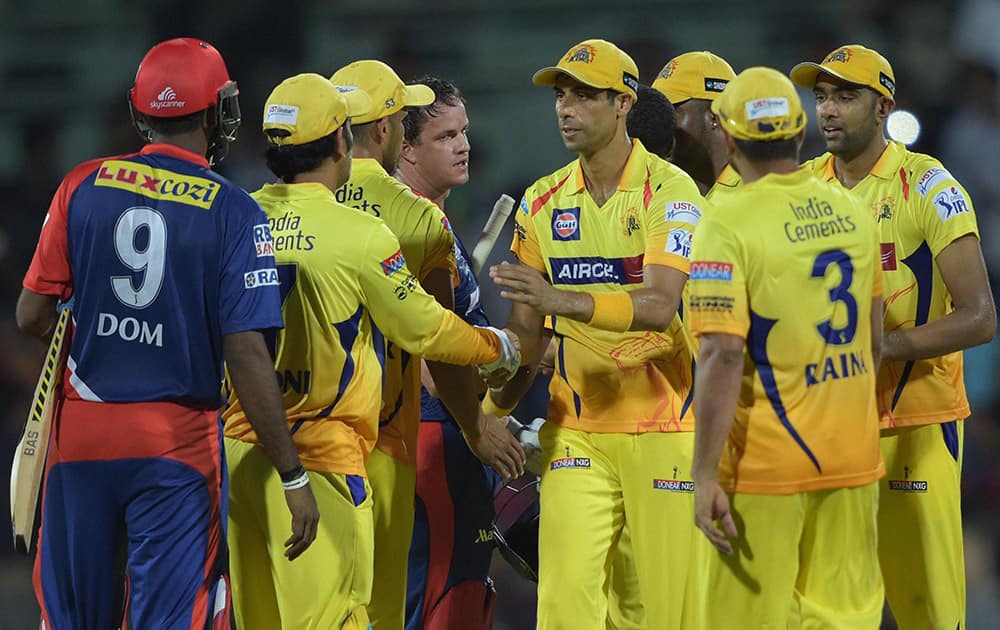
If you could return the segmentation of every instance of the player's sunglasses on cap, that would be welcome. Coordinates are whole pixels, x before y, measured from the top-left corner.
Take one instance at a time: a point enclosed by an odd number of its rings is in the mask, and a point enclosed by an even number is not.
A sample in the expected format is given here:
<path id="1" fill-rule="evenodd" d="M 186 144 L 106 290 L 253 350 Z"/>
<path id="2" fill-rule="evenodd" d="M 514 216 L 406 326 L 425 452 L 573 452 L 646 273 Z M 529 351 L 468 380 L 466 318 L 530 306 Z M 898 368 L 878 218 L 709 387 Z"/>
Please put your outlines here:
<path id="1" fill-rule="evenodd" d="M 325 137 L 336 131 L 351 117 L 367 111 L 371 108 L 372 102 L 367 93 L 355 86 L 337 86 L 321 75 L 313 73 L 303 73 L 286 79 L 273 89 L 265 104 L 262 128 L 270 143 L 279 146 L 306 144 Z"/>
<path id="2" fill-rule="evenodd" d="M 532 76 L 533 84 L 540 86 L 553 86 L 560 74 L 565 74 L 586 85 L 600 89 L 607 89 L 622 93 L 628 93 L 636 98 L 638 89 L 638 69 L 632 58 L 613 43 L 600 39 L 589 39 L 571 47 L 556 65 L 540 69 Z"/>
<path id="3" fill-rule="evenodd" d="M 678 104 L 690 99 L 698 99 L 714 101 L 736 75 L 730 64 L 720 57 L 708 51 L 693 51 L 676 56 L 665 64 L 651 86 L 665 95 L 672 104 Z"/>
<path id="4" fill-rule="evenodd" d="M 234 141 L 242 119 L 238 101 L 239 91 L 236 82 L 231 79 L 221 54 L 210 44 L 197 38 L 174 38 L 157 44 L 148 51 L 141 62 L 128 98 L 130 110 L 136 130 L 147 142 L 151 141 L 152 131 L 142 118 L 146 116 L 156 118 L 174 118 L 186 116 L 215 107 L 216 133 L 209 140 L 208 158 L 213 165 L 221 162 L 228 150 L 228 144 Z"/>
<path id="5" fill-rule="evenodd" d="M 394 114 L 405 107 L 422 107 L 434 102 L 436 96 L 430 87 L 422 84 L 406 85 L 391 67 L 379 60 L 359 60 L 337 70 L 329 79 L 335 84 L 357 86 L 371 97 L 372 104 L 366 111 L 351 117 L 351 124 L 362 124 L 374 121 Z"/>
<path id="6" fill-rule="evenodd" d="M 718 118 L 724 130 L 735 139 L 763 142 L 782 140 L 794 137 L 804 129 L 807 119 L 796 89 L 785 75 L 771 68 L 755 67 L 743 71 L 730 82 L 720 96 L 711 104 L 711 110 Z"/>
<path id="7" fill-rule="evenodd" d="M 853 44 L 839 47 L 827 55 L 821 63 L 804 62 L 793 67 L 790 73 L 791 80 L 797 85 L 810 89 L 814 88 L 819 74 L 825 73 L 852 84 L 869 87 L 890 99 L 894 99 L 895 85 L 894 73 L 888 61 L 878 52 L 860 45 Z"/>

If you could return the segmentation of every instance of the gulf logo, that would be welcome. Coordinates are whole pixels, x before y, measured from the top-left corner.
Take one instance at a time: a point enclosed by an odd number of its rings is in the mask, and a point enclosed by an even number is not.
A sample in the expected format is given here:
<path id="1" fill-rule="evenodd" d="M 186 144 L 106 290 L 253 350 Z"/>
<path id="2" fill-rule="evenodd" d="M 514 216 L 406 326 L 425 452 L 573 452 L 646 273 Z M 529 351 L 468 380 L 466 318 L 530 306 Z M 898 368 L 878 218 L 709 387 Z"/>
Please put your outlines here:
<path id="1" fill-rule="evenodd" d="M 580 240 L 580 207 L 561 209 L 557 208 L 553 210 L 552 221 L 552 239 L 558 241 L 576 241 Z"/>

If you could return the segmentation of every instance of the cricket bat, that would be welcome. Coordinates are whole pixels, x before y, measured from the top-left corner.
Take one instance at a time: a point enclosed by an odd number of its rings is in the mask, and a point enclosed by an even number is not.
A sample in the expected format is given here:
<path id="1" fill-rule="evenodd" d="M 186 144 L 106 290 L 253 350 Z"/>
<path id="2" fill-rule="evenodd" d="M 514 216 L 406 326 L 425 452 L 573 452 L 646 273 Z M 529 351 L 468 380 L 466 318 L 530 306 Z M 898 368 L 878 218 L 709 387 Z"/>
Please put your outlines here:
<path id="1" fill-rule="evenodd" d="M 10 482 L 11 520 L 15 549 L 25 553 L 30 553 L 34 540 L 34 528 L 49 442 L 53 413 L 58 403 L 57 394 L 65 364 L 68 346 L 65 342 L 71 312 L 69 308 L 63 308 L 59 316 L 55 328 L 36 387 L 23 434 L 14 455 Z"/>
<path id="2" fill-rule="evenodd" d="M 497 201 L 483 228 L 482 232 L 472 252 L 472 262 L 474 274 L 478 275 L 493 249 L 505 223 L 512 211 L 515 203 L 514 199 L 504 193 Z"/>

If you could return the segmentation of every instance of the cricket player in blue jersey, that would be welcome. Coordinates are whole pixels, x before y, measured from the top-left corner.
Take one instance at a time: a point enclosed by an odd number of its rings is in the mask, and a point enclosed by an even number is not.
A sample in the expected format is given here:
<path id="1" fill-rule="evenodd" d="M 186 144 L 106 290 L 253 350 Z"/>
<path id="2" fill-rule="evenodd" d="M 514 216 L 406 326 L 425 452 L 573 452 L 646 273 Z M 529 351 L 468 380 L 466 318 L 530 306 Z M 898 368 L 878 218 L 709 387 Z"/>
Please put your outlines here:
<path id="1" fill-rule="evenodd" d="M 269 458 L 283 478 L 301 481 L 284 494 L 291 516 L 285 555 L 294 560 L 314 540 L 320 513 L 286 425 L 281 398 L 262 331 L 281 328 L 282 321 L 273 243 L 263 211 L 245 192 L 210 170 L 223 156 L 240 123 L 237 90 L 218 51 L 205 41 L 180 37 L 155 45 L 142 60 L 129 99 L 135 125 L 149 144 L 135 154 L 89 160 L 71 171 L 53 196 L 16 310 L 21 329 L 44 340 L 52 333 L 58 301 L 74 300 L 72 335 L 61 407 L 55 418 L 45 480 L 34 582 L 44 628 L 77 630 L 117 628 L 230 628 L 230 603 L 226 552 L 227 486 L 219 412 L 223 359 Z M 124 588 L 117 561 L 124 554 L 126 573 Z"/>

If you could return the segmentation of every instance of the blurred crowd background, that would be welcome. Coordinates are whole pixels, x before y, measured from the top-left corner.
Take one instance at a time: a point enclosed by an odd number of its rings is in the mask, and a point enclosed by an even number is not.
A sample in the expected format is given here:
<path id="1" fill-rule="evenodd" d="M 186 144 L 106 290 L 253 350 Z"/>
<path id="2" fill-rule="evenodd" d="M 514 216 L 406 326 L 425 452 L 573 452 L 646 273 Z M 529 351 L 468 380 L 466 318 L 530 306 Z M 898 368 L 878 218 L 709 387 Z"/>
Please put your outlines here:
<path id="1" fill-rule="evenodd" d="M 96 156 L 135 151 L 142 145 L 131 125 L 125 99 L 140 58 L 156 41 L 178 36 L 202 37 L 219 47 L 241 89 L 243 128 L 220 172 L 250 191 L 272 179 L 263 161 L 265 145 L 260 129 L 262 106 L 271 88 L 286 77 L 306 70 L 328 75 L 343 64 L 362 58 L 382 58 L 407 81 L 428 74 L 454 81 L 465 94 L 471 125 L 471 180 L 449 198 L 446 209 L 458 233 L 470 246 L 500 193 L 519 198 L 528 183 L 570 161 L 556 129 L 551 91 L 531 86 L 533 71 L 555 62 L 573 43 L 595 36 L 614 41 L 636 59 L 643 83 L 650 83 L 667 60 L 684 51 L 708 49 L 726 58 L 737 70 L 764 64 L 786 72 L 799 61 L 817 61 L 841 43 L 861 43 L 881 51 L 895 68 L 898 107 L 916 113 L 924 130 L 911 149 L 937 156 L 969 190 L 978 214 L 984 251 L 995 291 L 1000 287 L 1000 75 L 1000 1 L 991 0 L 849 0 L 825 3 L 788 3 L 781 0 L 631 0 L 625 3 L 589 0 L 296 0 L 270 3 L 251 0 L 0 0 L 0 351 L 0 469 L 7 470 L 25 418 L 44 349 L 15 328 L 14 306 L 47 206 L 62 176 L 76 163 Z M 967 425 L 963 485 L 970 630 L 1000 627 L 1000 457 L 1000 398 L 997 394 L 1000 342 L 966 352 L 966 377 L 974 412 Z M 0 630 L 37 627 L 37 611 L 30 585 L 30 559 L 14 554 L 6 518 L 0 520 Z M 533 629 L 534 588 L 505 567 L 497 557 L 497 630 Z M 487 279 L 482 290 L 488 313 L 502 324 L 508 309 Z M 806 159 L 823 151 L 813 122 L 801 158 Z M 505 257 L 510 226 L 493 257 Z M 543 415 L 538 399 L 522 413 Z M 812 96 L 803 92 L 803 102 L 811 113 Z"/>

